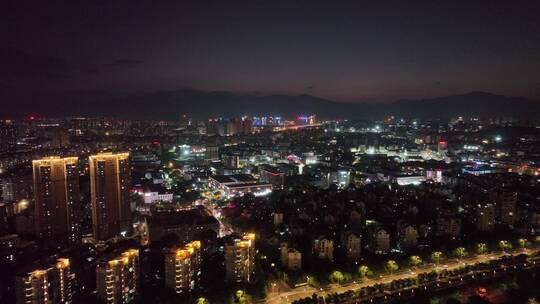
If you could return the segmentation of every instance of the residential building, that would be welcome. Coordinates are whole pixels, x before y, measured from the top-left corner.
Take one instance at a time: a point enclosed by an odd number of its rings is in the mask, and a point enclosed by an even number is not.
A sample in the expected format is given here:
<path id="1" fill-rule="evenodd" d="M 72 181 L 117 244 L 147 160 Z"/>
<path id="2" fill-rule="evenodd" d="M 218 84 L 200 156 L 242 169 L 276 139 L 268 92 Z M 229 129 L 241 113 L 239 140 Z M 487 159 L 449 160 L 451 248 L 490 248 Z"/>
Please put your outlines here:
<path id="1" fill-rule="evenodd" d="M 72 284 L 75 277 L 70 268 L 70 260 L 65 258 L 60 258 L 55 263 L 42 267 L 38 267 L 27 272 L 20 273 L 16 279 L 16 304 L 65 304 L 72 303 Z"/>
<path id="2" fill-rule="evenodd" d="M 139 290 L 140 273 L 139 268 L 139 253 L 138 249 L 129 249 L 122 252 L 110 255 L 99 260 L 96 269 L 96 289 L 98 299 L 108 304 L 124 304 L 132 302 L 135 298 Z"/>
<path id="3" fill-rule="evenodd" d="M 80 243 L 81 239 L 81 217 L 82 209 L 80 203 L 78 157 L 72 157 L 64 158 L 56 157 L 52 157 L 32 161 L 35 203 L 34 208 L 34 220 L 37 238 L 47 244 L 64 243 L 62 244 L 74 245 Z"/>
<path id="4" fill-rule="evenodd" d="M 437 235 L 442 236 L 458 237 L 460 235 L 461 229 L 461 219 L 453 216 L 443 216 L 438 218 L 436 222 L 437 228 Z"/>
<path id="5" fill-rule="evenodd" d="M 352 262 L 356 262 L 360 260 L 362 246 L 361 237 L 359 234 L 350 231 L 343 233 L 342 239 L 342 243 L 344 247 L 346 255 L 348 261 Z"/>
<path id="6" fill-rule="evenodd" d="M 201 274 L 201 241 L 193 241 L 180 248 L 174 248 L 168 251 L 165 256 L 165 286 L 178 294 L 183 294 L 191 292 L 195 290 L 199 283 Z"/>
<path id="7" fill-rule="evenodd" d="M 280 247 L 281 259 L 281 265 L 285 268 L 289 270 L 296 271 L 301 270 L 302 266 L 302 256 L 301 252 L 294 248 L 289 247 L 287 243 L 282 243 Z"/>
<path id="8" fill-rule="evenodd" d="M 94 238 L 98 241 L 105 241 L 129 232 L 131 224 L 131 215 L 129 195 L 130 181 L 130 174 L 129 153 L 101 153 L 101 154 L 89 156 L 91 197 L 92 205 L 92 217 Z"/>
<path id="9" fill-rule="evenodd" d="M 494 229 L 496 222 L 495 210 L 495 206 L 492 204 L 485 204 L 483 205 L 478 205 L 477 214 L 477 229 L 482 232 L 490 232 Z"/>
<path id="10" fill-rule="evenodd" d="M 318 238 L 313 241 L 313 254 L 320 259 L 326 259 L 330 261 L 333 261 L 334 255 L 334 241 L 323 236 Z"/>
<path id="11" fill-rule="evenodd" d="M 376 253 L 381 254 L 388 253 L 390 250 L 390 234 L 386 232 L 386 230 L 379 228 L 380 229 L 376 229 L 372 236 L 372 250 Z"/>
<path id="12" fill-rule="evenodd" d="M 241 238 L 234 239 L 231 243 L 225 245 L 225 255 L 226 277 L 226 281 L 232 283 L 250 283 L 252 282 L 255 269 L 254 261 L 255 249 L 255 234 L 246 234 Z"/>
<path id="13" fill-rule="evenodd" d="M 410 225 L 407 225 L 399 231 L 399 243 L 402 248 L 406 249 L 410 249 L 416 247 L 418 243 L 418 233 L 417 229 Z"/>

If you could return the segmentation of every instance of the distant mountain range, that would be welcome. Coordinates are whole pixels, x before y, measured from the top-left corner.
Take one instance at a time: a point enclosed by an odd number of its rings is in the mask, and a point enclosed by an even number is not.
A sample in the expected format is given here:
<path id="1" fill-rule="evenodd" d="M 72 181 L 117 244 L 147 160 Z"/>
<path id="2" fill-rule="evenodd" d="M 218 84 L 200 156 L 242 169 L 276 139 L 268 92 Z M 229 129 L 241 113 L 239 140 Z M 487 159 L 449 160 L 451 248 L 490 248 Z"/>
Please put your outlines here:
<path id="1" fill-rule="evenodd" d="M 444 118 L 460 116 L 502 117 L 513 117 L 538 118 L 540 113 L 540 102 L 536 102 L 520 97 L 511 97 L 483 92 L 472 92 L 467 94 L 449 96 L 420 100 L 400 100 L 391 104 L 388 111 L 397 115 L 404 116 L 431 117 L 439 117 Z"/>
<path id="2" fill-rule="evenodd" d="M 247 115 L 275 114 L 289 117 L 301 114 L 316 113 L 319 117 L 330 118 L 378 118 L 388 115 L 395 115 L 401 117 L 445 118 L 460 116 L 499 117 L 513 117 L 536 118 L 540 117 L 540 102 L 535 102 L 519 97 L 511 97 L 482 92 L 473 92 L 466 94 L 418 100 L 403 99 L 392 103 L 379 104 L 357 103 L 341 103 L 309 95 L 275 95 L 263 96 L 238 94 L 229 92 L 207 92 L 190 89 L 183 90 L 117 94 L 94 92 L 62 94 L 47 97 L 48 102 L 38 102 L 43 99 L 38 95 L 25 101 L 9 104 L 0 111 L 0 116 L 23 116 L 29 113 L 50 117 L 59 117 L 72 115 L 146 119 L 177 119 L 182 113 L 199 118 L 223 116 L 228 117 Z"/>

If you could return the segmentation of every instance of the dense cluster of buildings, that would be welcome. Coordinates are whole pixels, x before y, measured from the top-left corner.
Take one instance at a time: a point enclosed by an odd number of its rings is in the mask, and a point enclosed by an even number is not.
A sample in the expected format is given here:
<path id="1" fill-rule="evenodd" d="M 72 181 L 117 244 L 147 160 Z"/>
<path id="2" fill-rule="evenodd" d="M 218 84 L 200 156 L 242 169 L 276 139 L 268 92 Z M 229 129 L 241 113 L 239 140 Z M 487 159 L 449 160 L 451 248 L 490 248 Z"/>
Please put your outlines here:
<path id="1" fill-rule="evenodd" d="M 75 303 L 79 297 L 91 297 L 106 303 L 129 303 L 144 295 L 146 286 L 160 286 L 181 299 L 215 288 L 224 280 L 232 288 L 264 285 L 263 269 L 278 269 L 286 278 L 319 275 L 329 268 L 350 269 L 388 255 L 417 254 L 450 244 L 463 245 L 486 239 L 493 235 L 524 237 L 536 236 L 540 230 L 540 199 L 534 194 L 540 192 L 540 138 L 530 125 L 509 121 L 488 121 L 462 118 L 446 122 L 397 119 L 392 117 L 382 121 L 317 121 L 315 116 L 300 116 L 290 121 L 274 116 L 211 119 L 198 122 L 183 116 L 179 122 L 147 122 L 77 118 L 58 120 L 30 118 L 24 121 L 0 121 L 0 262 L 16 284 L 5 282 L 0 298 L 25 303 Z M 512 125 L 520 125 L 518 133 Z"/>

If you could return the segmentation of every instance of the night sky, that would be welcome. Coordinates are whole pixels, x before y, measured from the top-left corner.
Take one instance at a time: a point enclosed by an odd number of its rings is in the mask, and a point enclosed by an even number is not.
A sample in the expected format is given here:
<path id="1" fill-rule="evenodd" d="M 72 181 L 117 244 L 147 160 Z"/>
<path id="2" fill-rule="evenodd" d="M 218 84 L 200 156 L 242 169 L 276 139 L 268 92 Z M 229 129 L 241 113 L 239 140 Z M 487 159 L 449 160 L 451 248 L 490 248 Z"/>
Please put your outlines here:
<path id="1" fill-rule="evenodd" d="M 13 93 L 13 100 L 33 91 L 45 96 L 50 92 L 73 91 L 130 92 L 171 90 L 190 88 L 212 91 L 217 90 L 258 94 L 308 94 L 340 101 L 378 102 L 406 98 L 430 97 L 481 91 L 539 99 L 540 92 L 540 1 L 291 1 L 110 1 L 11 1 L 0 8 L 0 90 Z"/>

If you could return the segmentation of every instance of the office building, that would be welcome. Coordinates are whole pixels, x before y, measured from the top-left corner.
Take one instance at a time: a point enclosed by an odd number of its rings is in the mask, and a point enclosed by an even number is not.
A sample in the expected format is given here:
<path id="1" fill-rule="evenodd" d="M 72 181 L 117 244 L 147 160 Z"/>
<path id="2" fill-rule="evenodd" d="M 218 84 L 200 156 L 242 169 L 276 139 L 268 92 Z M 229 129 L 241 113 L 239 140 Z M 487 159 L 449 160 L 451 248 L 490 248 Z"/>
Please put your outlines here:
<path id="1" fill-rule="evenodd" d="M 219 147 L 217 146 L 206 146 L 206 148 L 204 154 L 204 158 L 205 160 L 214 161 L 219 160 Z"/>
<path id="2" fill-rule="evenodd" d="M 222 158 L 222 162 L 224 166 L 231 168 L 240 168 L 240 157 L 237 155 L 223 155 Z"/>

